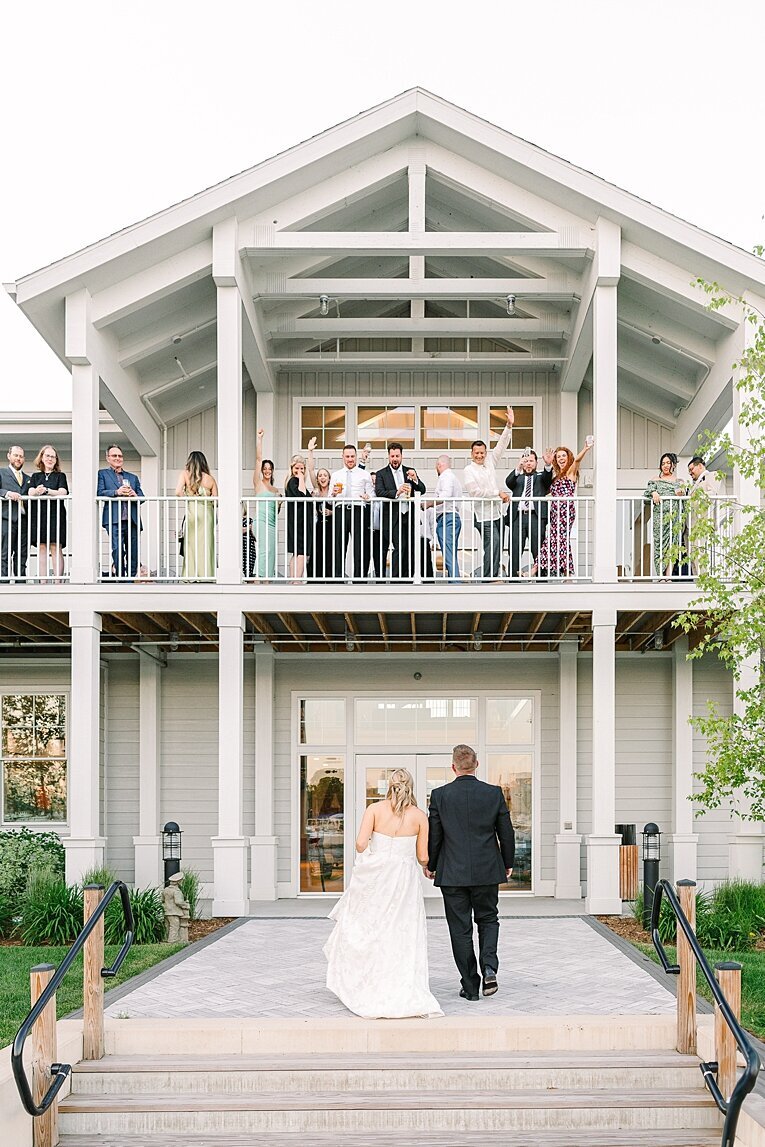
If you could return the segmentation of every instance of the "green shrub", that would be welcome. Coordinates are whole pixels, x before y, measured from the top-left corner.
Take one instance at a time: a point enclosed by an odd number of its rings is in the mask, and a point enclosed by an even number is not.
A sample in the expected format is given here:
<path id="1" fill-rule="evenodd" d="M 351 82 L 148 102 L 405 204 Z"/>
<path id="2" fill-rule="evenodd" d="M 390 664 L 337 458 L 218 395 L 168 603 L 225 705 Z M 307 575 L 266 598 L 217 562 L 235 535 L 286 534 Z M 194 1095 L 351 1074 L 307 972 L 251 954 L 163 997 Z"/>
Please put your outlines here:
<path id="1" fill-rule="evenodd" d="M 23 827 L 22 829 L 0 832 L 0 895 L 8 898 L 15 913 L 20 913 L 30 871 L 34 865 L 44 863 L 60 878 L 64 878 L 64 848 L 58 836 L 52 832 L 34 832 Z"/>
<path id="2" fill-rule="evenodd" d="M 163 942 L 165 937 L 165 925 L 161 891 L 155 887 L 141 890 L 131 890 L 129 895 L 134 919 L 134 944 L 144 944 Z M 119 896 L 115 896 L 105 914 L 105 940 L 107 944 L 121 944 L 124 938 L 124 921 Z"/>
<path id="3" fill-rule="evenodd" d="M 658 928 L 661 941 L 665 944 L 675 944 L 677 927 L 676 918 L 667 898 L 663 895 L 660 912 Z M 696 931 L 702 945 L 701 933 L 711 908 L 711 898 L 709 894 L 701 890 L 696 890 Z M 636 920 L 642 924 L 643 905 L 644 901 L 643 889 L 641 888 L 633 905 L 633 914 Z"/>
<path id="4" fill-rule="evenodd" d="M 21 937 L 25 945 L 34 946 L 48 944 L 62 946 L 72 942 L 83 927 L 83 897 L 81 889 L 75 886 L 69 886 L 49 865 L 39 865 L 31 869 L 21 907 Z"/>
<path id="5" fill-rule="evenodd" d="M 111 869 L 105 866 L 88 869 L 83 875 L 81 881 L 82 886 L 90 884 L 94 884 L 103 886 L 105 892 L 118 878 Z"/>
<path id="6" fill-rule="evenodd" d="M 744 950 L 751 949 L 765 927 L 765 886 L 737 879 L 720 884 L 711 894 L 708 912 L 704 920 L 698 921 L 697 932 L 701 945 L 726 950 Z"/>
<path id="7" fill-rule="evenodd" d="M 183 896 L 189 902 L 189 913 L 191 921 L 197 919 L 198 905 L 201 881 L 198 871 L 192 868 L 188 868 L 183 870 L 179 887 Z"/>
<path id="8" fill-rule="evenodd" d="M 12 934 L 15 927 L 15 914 L 9 897 L 5 895 L 0 895 L 0 938 L 9 938 Z"/>

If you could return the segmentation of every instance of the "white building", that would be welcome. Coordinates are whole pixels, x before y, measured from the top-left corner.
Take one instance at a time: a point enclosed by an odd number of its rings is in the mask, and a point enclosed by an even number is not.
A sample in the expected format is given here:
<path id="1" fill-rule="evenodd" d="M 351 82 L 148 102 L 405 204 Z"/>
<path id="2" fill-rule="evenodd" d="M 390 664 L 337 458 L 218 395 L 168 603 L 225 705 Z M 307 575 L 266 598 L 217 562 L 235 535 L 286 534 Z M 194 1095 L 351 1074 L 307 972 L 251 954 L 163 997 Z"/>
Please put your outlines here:
<path id="1" fill-rule="evenodd" d="M 689 796 L 705 750 L 687 722 L 711 697 L 732 706 L 733 683 L 716 661 L 686 661 L 687 643 L 670 624 L 695 595 L 687 579 L 658 582 L 643 491 L 665 449 L 678 453 L 682 476 L 701 429 L 721 426 L 737 413 L 731 370 L 748 334 L 737 311 L 708 311 L 694 278 L 717 280 L 762 306 L 765 278 L 759 259 L 420 89 L 413 89 L 155 216 L 26 276 L 7 289 L 74 377 L 72 423 L 30 416 L 3 419 L 4 442 L 25 446 L 28 464 L 45 441 L 56 445 L 70 484 L 65 573 L 55 585 L 32 549 L 26 581 L 8 574 L 0 591 L 4 822 L 54 828 L 64 836 L 71 879 L 102 858 L 139 886 L 160 881 L 160 826 L 173 819 L 183 828 L 183 860 L 199 869 L 216 915 L 247 913 L 250 901 L 336 892 L 350 863 L 355 823 L 392 765 L 405 763 L 415 772 L 421 799 L 447 776 L 450 747 L 460 740 L 476 745 L 485 777 L 506 786 L 519 835 L 516 891 L 585 900 L 595 913 L 620 910 L 617 822 L 662 826 L 666 874 L 715 882 L 731 873 L 762 875 L 760 830 L 723 812 L 696 817 Z M 251 497 L 257 425 L 283 489 L 290 457 L 317 435 L 319 462 L 337 469 L 343 441 L 373 443 L 372 469 L 386 463 L 386 444 L 398 440 L 432 492 L 436 457 L 447 449 L 459 476 L 474 437 L 496 442 L 507 402 L 515 407 L 517 429 L 499 469 L 501 482 L 525 447 L 596 442 L 578 486 L 572 579 L 446 579 L 434 546 L 435 580 L 418 563 L 413 583 L 289 580 L 283 510 L 273 577 L 243 576 L 241 503 Z M 144 489 L 138 579 L 115 572 L 95 493 L 105 448 L 114 440 Z M 218 485 L 215 567 L 204 580 L 185 581 L 176 535 L 187 505 L 173 498 L 177 477 L 191 448 L 205 451 Z M 480 540 L 464 503 L 462 572 L 480 567 Z M 736 477 L 728 492 L 747 501 Z"/>

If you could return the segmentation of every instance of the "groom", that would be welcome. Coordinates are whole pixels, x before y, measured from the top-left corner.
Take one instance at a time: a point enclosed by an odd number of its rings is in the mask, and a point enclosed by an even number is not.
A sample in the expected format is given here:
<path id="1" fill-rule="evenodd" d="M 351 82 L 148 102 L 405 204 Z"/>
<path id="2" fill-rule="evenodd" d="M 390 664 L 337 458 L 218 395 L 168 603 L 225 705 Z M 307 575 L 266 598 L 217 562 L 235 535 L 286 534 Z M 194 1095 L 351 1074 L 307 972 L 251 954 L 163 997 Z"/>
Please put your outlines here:
<path id="1" fill-rule="evenodd" d="M 461 743 L 454 747 L 452 766 L 456 780 L 434 790 L 431 795 L 429 813 L 429 857 L 426 873 L 442 891 L 454 958 L 462 981 L 460 997 L 477 1002 L 481 985 L 473 945 L 473 921 L 478 926 L 479 956 L 485 997 L 497 992 L 499 918 L 498 913 L 498 886 L 511 876 L 515 849 L 514 831 L 502 789 L 485 783 L 475 778 L 478 762 L 474 749 Z"/>

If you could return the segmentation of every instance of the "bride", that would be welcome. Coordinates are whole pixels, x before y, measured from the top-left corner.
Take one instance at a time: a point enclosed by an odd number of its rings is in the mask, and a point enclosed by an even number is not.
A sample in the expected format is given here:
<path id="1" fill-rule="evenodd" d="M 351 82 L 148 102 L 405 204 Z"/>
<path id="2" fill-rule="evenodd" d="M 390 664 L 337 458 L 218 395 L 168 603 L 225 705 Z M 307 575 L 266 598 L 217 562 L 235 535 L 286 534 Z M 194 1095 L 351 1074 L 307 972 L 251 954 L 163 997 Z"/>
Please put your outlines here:
<path id="1" fill-rule="evenodd" d="M 330 914 L 336 925 L 323 950 L 328 960 L 327 987 L 354 1013 L 365 1018 L 394 1018 L 443 1015 L 429 988 L 426 921 L 419 866 L 426 867 L 428 856 L 428 818 L 416 805 L 411 774 L 404 768 L 391 772 L 386 798 L 369 806 L 363 815 L 356 842 L 357 856 L 349 886 Z"/>

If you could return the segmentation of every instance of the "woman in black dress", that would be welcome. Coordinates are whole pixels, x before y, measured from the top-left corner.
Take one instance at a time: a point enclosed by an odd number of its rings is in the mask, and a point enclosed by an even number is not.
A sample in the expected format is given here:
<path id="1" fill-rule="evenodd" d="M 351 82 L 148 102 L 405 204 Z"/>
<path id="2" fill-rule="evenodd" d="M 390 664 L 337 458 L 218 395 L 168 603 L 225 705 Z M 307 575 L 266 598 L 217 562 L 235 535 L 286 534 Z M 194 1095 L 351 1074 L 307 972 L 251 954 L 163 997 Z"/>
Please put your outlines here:
<path id="1" fill-rule="evenodd" d="M 61 471 L 59 457 L 55 448 L 48 444 L 40 449 L 33 463 L 34 469 L 30 482 L 30 493 L 35 497 L 30 503 L 30 545 L 38 548 L 38 574 L 41 581 L 46 581 L 50 566 L 56 582 L 61 581 L 64 570 L 64 559 L 63 552 L 66 545 L 67 520 L 65 504 L 58 500 L 69 493 L 66 475 Z"/>
<path id="2" fill-rule="evenodd" d="M 294 455 L 290 463 L 290 475 L 285 486 L 285 496 L 287 500 L 287 551 L 290 555 L 289 576 L 293 581 L 302 581 L 305 574 L 306 558 L 311 552 L 311 543 L 310 516 L 307 506 L 297 499 L 309 499 L 311 495 L 306 486 L 306 462 L 302 455 Z"/>
<path id="3" fill-rule="evenodd" d="M 314 452 L 317 439 L 311 438 L 308 447 L 308 473 L 312 484 L 315 514 L 314 530 L 308 576 L 310 580 L 323 581 L 334 577 L 334 554 L 333 513 L 334 501 L 331 495 L 330 485 L 331 475 L 325 467 L 315 468 L 314 461 Z"/>

